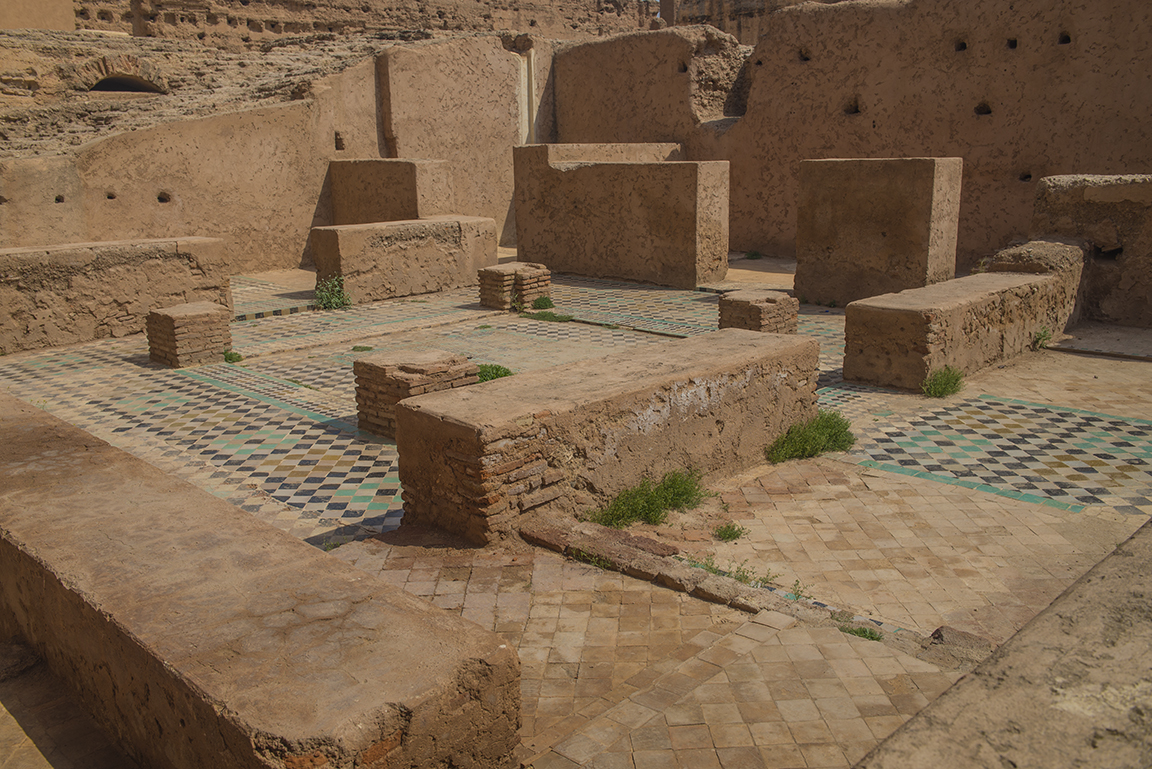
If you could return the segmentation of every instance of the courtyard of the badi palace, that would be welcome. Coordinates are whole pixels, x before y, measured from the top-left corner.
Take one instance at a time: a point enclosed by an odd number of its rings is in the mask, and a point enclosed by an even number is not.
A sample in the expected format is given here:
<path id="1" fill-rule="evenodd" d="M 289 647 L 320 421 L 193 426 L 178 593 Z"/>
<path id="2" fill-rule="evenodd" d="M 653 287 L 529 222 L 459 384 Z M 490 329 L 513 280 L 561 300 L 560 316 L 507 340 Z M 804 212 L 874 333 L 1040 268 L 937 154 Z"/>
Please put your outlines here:
<path id="1" fill-rule="evenodd" d="M 315 0 L 0 0 L 0 769 L 667 769 L 1152 768 L 1152 6 L 1142 0 L 739 0 Z M 810 457 L 770 461 L 768 449 L 841 415 L 854 438 Z M 679 483 L 696 497 L 637 523 L 607 518 Z"/>

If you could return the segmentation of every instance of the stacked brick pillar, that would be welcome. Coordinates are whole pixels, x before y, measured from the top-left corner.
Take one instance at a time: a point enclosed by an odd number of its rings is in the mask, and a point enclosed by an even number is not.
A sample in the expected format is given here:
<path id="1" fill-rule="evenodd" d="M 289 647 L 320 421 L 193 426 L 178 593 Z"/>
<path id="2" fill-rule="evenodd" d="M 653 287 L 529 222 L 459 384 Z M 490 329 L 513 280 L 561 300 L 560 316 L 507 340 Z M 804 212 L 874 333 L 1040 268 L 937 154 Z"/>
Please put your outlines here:
<path id="1" fill-rule="evenodd" d="M 797 334 L 799 301 L 785 293 L 763 290 L 744 289 L 725 293 L 721 297 L 719 303 L 719 329 L 734 328 L 773 333 Z"/>
<path id="2" fill-rule="evenodd" d="M 416 395 L 475 384 L 479 381 L 479 367 L 463 356 L 440 350 L 429 350 L 420 352 L 388 352 L 362 357 L 354 362 L 359 428 L 388 438 L 396 438 L 395 406 L 401 400 Z"/>
<path id="3" fill-rule="evenodd" d="M 514 262 L 481 269 L 478 273 L 481 305 L 503 310 L 512 310 L 515 298 L 523 308 L 530 308 L 534 300 L 541 297 L 550 297 L 550 270 L 542 264 L 522 262 Z"/>
<path id="4" fill-rule="evenodd" d="M 177 368 L 223 362 L 225 352 L 231 348 L 230 322 L 232 314 L 227 307 L 208 302 L 198 302 L 150 311 L 146 319 L 146 331 L 151 361 Z"/>

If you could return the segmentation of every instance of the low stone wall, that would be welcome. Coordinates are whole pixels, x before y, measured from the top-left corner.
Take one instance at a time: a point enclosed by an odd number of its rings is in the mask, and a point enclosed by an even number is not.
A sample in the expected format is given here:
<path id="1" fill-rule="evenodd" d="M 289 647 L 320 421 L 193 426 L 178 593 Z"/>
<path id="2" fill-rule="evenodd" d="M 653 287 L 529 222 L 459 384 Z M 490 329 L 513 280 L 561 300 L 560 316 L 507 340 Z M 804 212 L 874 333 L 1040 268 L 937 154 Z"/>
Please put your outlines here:
<path id="1" fill-rule="evenodd" d="M 1053 176 L 1042 179 L 1038 189 L 1031 226 L 1032 237 L 1062 237 L 1086 241 L 1090 247 L 1082 282 L 1083 313 L 1086 318 L 1145 328 L 1152 328 L 1152 175 L 1087 176 Z"/>
<path id="2" fill-rule="evenodd" d="M 517 301 L 523 308 L 531 308 L 532 302 L 543 297 L 550 297 L 550 272 L 544 265 L 522 262 L 515 262 L 485 268 L 479 271 L 478 277 L 481 305 L 503 310 L 511 310 Z"/>
<path id="3" fill-rule="evenodd" d="M 702 283 L 722 280 L 727 274 L 729 169 L 727 162 L 667 162 L 680 158 L 679 144 L 556 145 L 552 144 L 515 147 L 515 199 L 518 253 L 525 260 L 542 263 L 554 271 L 597 277 L 616 278 L 691 289 Z"/>
<path id="4" fill-rule="evenodd" d="M 475 384 L 479 381 L 479 367 L 464 356 L 441 350 L 426 350 L 414 352 L 385 352 L 362 357 L 354 361 L 358 423 L 358 428 L 389 438 L 396 438 L 395 406 L 399 401 L 416 395 Z"/>
<path id="5" fill-rule="evenodd" d="M 895 732 L 856 765 L 857 769 L 920 769 L 927 767 L 983 769 L 990 767 L 1044 767 L 1054 769 L 1078 767 L 1145 767 L 1152 764 L 1152 727 L 1147 716 L 1152 687 L 1148 675 L 1148 660 L 1152 658 L 1152 625 L 1148 616 L 1148 597 L 1152 591 L 1152 523 L 1147 523 L 1069 588 L 994 653 Z"/>
<path id="6" fill-rule="evenodd" d="M 350 768 L 417 768 L 452 765 L 495 769 L 509 764 L 519 725 L 519 664 L 515 653 L 500 637 L 364 573 L 198 489 L 32 407 L 0 393 L 0 473 L 6 480 L 0 503 L 0 637 L 19 636 L 76 689 L 84 705 L 140 765 L 159 769 Z"/>
<path id="7" fill-rule="evenodd" d="M 813 339 L 728 329 L 633 351 L 499 379 L 471 387 L 408 398 L 397 405 L 397 446 L 406 522 L 438 526 L 483 543 L 512 530 L 519 515 L 529 512 L 570 512 L 600 504 L 649 475 L 658 479 L 669 470 L 734 471 L 764 461 L 764 448 L 794 424 L 815 416 L 818 343 Z"/>
<path id="8" fill-rule="evenodd" d="M 364 224 L 389 221 L 410 220 L 452 214 L 453 202 L 450 163 L 440 160 L 370 158 L 366 159 L 332 160 L 329 164 L 329 177 L 334 225 Z"/>
<path id="9" fill-rule="evenodd" d="M 355 304 L 476 285 L 478 269 L 498 263 L 495 220 L 479 217 L 457 216 L 440 216 L 427 219 L 312 228 L 311 240 L 318 282 L 341 274 L 345 291 Z"/>
<path id="10" fill-rule="evenodd" d="M 800 164 L 800 188 L 797 212 L 795 295 L 805 302 L 843 306 L 854 300 L 924 286 L 954 278 L 962 170 L 961 158 L 808 159 Z"/>
<path id="11" fill-rule="evenodd" d="M 207 238 L 99 242 L 0 250 L 0 353 L 59 346 L 110 337 L 120 337 L 143 331 L 148 311 L 185 302 L 207 301 L 233 308 L 229 280 L 229 259 L 222 240 Z"/>
<path id="12" fill-rule="evenodd" d="M 1053 335 L 1062 332 L 1074 310 L 1082 252 L 1079 247 L 1060 243 L 1034 243 L 1002 252 L 988 264 L 991 271 L 929 286 L 852 302 L 846 309 L 844 379 L 851 381 L 916 390 L 930 372 L 948 365 L 968 374 L 1025 352 L 1044 329 Z M 1029 264 L 1042 273 L 1045 269 L 1041 251 L 1062 268 L 1049 274 L 1026 274 Z"/>
<path id="13" fill-rule="evenodd" d="M 146 330 L 149 348 L 149 356 L 152 361 L 176 368 L 224 361 L 224 352 L 231 349 L 230 322 L 233 314 L 228 308 L 208 302 L 179 305 L 150 312 L 146 321 Z"/>
<path id="14" fill-rule="evenodd" d="M 755 331 L 774 333 L 795 334 L 798 329 L 799 301 L 783 292 L 747 289 L 727 292 L 721 295 L 719 302 L 719 328 L 740 328 Z"/>

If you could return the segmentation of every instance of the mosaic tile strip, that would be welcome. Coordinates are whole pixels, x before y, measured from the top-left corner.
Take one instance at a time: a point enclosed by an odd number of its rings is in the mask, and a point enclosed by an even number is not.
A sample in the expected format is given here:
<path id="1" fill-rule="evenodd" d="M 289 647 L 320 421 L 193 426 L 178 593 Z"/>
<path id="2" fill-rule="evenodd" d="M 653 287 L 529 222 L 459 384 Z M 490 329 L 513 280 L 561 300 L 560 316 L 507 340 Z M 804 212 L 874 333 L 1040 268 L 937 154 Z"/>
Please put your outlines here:
<path id="1" fill-rule="evenodd" d="M 236 275 L 230 278 L 236 321 L 252 320 L 315 310 L 314 291 L 305 291 L 295 290 L 267 281 L 247 276 Z"/>
<path id="2" fill-rule="evenodd" d="M 1152 515 L 1152 425 L 1142 421 L 983 396 L 909 418 L 892 417 L 881 425 L 867 426 L 854 453 L 865 465 L 1076 511 L 1088 505 L 1108 505 L 1123 513 Z"/>

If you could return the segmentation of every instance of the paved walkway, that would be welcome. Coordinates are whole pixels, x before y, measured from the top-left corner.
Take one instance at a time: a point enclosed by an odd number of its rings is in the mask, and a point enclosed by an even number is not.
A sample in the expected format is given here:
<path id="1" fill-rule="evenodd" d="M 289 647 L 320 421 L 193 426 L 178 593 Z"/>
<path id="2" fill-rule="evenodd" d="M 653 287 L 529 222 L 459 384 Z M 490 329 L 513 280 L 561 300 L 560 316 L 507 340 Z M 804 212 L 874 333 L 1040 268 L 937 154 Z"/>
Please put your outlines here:
<path id="1" fill-rule="evenodd" d="M 481 309 L 466 290 L 323 313 L 306 312 L 308 275 L 249 276 L 234 283 L 238 314 L 258 319 L 233 323 L 234 347 L 245 361 L 172 371 L 150 364 L 142 336 L 0 358 L 0 387 L 321 547 L 341 546 L 334 553 L 402 588 L 491 628 L 517 645 L 523 662 L 524 758 L 541 767 L 847 766 L 947 686 L 958 675 L 832 628 L 791 626 L 789 616 L 749 616 L 544 552 L 462 549 L 404 540 L 394 444 L 356 430 L 351 361 L 368 351 L 445 348 L 522 372 L 714 329 L 717 295 L 556 276 L 556 309 L 585 322 L 545 323 Z M 970 379 L 963 393 L 941 401 L 842 382 L 843 310 L 803 306 L 800 331 L 821 339 L 820 402 L 849 416 L 859 441 L 847 454 L 753 470 L 712 484 L 719 496 L 650 533 L 730 571 L 772 572 L 782 592 L 794 585 L 815 600 L 899 628 L 928 632 L 944 622 L 1002 641 L 1152 514 L 1152 363 L 1145 359 L 1152 331 L 1084 333 L 1079 344 L 1101 354 L 1123 344 L 1137 359 L 1042 351 Z M 58 706 L 31 708 L 19 697 L 59 698 L 58 685 L 27 696 L 1 685 L 0 766 L 71 766 L 48 734 L 61 723 Z M 787 288 L 788 268 L 765 260 L 729 276 L 731 282 Z M 716 542 L 711 530 L 733 520 L 747 531 L 733 543 Z M 72 736 L 73 757 L 104 751 L 95 740 Z"/>

